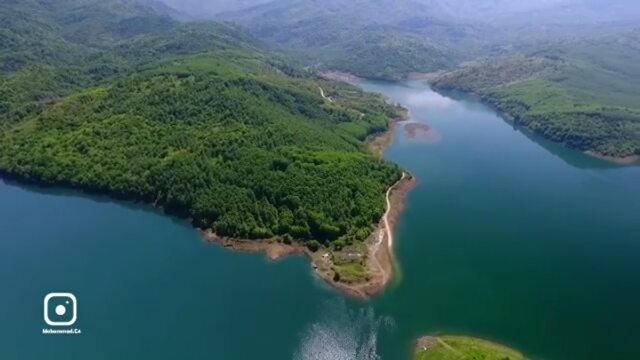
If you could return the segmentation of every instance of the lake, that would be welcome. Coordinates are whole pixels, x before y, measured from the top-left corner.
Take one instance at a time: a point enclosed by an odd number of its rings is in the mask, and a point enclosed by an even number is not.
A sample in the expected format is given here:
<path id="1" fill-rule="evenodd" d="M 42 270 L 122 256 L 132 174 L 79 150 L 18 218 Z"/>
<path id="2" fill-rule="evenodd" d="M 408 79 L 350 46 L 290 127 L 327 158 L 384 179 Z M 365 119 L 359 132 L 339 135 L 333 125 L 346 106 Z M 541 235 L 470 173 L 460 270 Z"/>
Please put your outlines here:
<path id="1" fill-rule="evenodd" d="M 411 121 L 428 124 L 432 130 L 424 136 L 408 137 L 400 123 L 385 156 L 418 177 L 418 185 L 410 194 L 395 237 L 399 275 L 384 293 L 367 302 L 344 297 L 314 277 L 308 260 L 299 256 L 272 262 L 259 254 L 236 253 L 204 242 L 188 222 L 165 216 L 152 208 L 59 189 L 44 189 L 8 182 L 0 183 L 0 307 L 0 359 L 134 358 L 237 359 L 359 359 L 410 359 L 414 337 L 432 333 L 459 333 L 479 336 L 514 346 L 534 359 L 640 359 L 637 328 L 640 318 L 640 167 L 619 167 L 519 131 L 477 100 L 457 94 L 439 95 L 420 82 L 396 83 L 360 82 L 364 89 L 381 93 L 411 109 Z M 73 292 L 77 298 L 79 335 L 43 335 L 43 296 L 53 291 Z"/>

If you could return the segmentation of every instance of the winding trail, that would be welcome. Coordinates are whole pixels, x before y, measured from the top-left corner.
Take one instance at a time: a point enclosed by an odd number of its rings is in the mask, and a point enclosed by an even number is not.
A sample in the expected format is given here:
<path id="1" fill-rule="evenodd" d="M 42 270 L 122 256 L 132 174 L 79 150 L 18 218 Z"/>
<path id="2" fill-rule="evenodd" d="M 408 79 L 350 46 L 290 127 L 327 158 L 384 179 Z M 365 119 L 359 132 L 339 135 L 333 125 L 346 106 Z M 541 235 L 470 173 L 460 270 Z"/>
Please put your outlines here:
<path id="1" fill-rule="evenodd" d="M 320 87 L 319 86 L 320 93 L 322 97 L 330 102 L 334 102 L 333 101 L 330 97 L 325 96 L 324 90 Z"/>
<path id="2" fill-rule="evenodd" d="M 389 256 L 392 256 L 393 234 L 388 220 L 388 216 L 391 210 L 391 204 L 390 197 L 391 193 L 396 186 L 406 179 L 407 174 L 404 171 L 401 178 L 387 190 L 386 197 L 387 209 L 382 219 L 384 224 L 384 231 L 380 231 L 378 234 L 377 240 L 371 247 L 371 258 L 375 265 L 379 270 L 383 277 L 383 282 L 387 282 L 391 275 L 382 264 L 378 258 L 378 254 L 380 247 L 384 240 L 386 235 Z"/>
<path id="3" fill-rule="evenodd" d="M 388 220 L 388 216 L 391 210 L 391 206 L 390 197 L 391 191 L 400 183 L 404 180 L 406 176 L 404 171 L 400 180 L 399 180 L 387 190 L 386 197 L 387 209 L 383 217 L 385 228 L 387 235 L 388 242 L 388 246 L 391 251 L 394 239 L 393 238 L 393 234 L 390 228 Z"/>

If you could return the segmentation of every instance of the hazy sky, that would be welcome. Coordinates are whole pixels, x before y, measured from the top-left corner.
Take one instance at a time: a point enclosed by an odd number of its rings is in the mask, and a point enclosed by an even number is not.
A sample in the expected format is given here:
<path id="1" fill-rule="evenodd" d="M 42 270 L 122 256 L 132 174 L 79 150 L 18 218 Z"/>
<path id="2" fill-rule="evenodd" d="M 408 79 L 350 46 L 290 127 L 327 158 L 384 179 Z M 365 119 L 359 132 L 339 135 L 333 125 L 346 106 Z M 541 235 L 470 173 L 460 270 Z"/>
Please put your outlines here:
<path id="1" fill-rule="evenodd" d="M 501 15 L 528 12 L 537 12 L 540 16 L 565 17 L 572 22 L 584 17 L 588 20 L 596 20 L 600 17 L 604 20 L 615 18 L 621 18 L 628 19 L 640 16 L 640 0 L 368 0 L 377 3 L 387 2 L 389 7 L 398 2 L 406 3 L 417 2 L 429 5 L 434 9 L 444 10 L 450 15 L 481 20 Z M 172 7 L 196 17 L 207 17 L 217 13 L 240 10 L 252 6 L 270 2 L 295 1 L 307 1 L 314 6 L 321 6 L 327 3 L 350 3 L 366 4 L 367 0 L 160 0 Z"/>
<path id="2" fill-rule="evenodd" d="M 193 15 L 208 15 L 220 12 L 237 10 L 248 7 L 272 1 L 273 0 L 160 0 L 163 2 L 176 9 L 187 12 Z"/>

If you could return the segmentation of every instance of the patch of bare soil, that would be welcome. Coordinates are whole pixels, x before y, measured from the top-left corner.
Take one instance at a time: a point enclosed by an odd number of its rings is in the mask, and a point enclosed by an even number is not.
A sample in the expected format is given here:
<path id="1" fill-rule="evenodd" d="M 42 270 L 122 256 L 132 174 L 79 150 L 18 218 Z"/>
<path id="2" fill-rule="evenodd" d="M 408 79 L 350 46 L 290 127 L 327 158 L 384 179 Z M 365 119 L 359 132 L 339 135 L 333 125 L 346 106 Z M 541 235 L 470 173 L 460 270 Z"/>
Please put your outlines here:
<path id="1" fill-rule="evenodd" d="M 205 240 L 211 243 L 219 244 L 226 248 L 238 251 L 253 252 L 264 252 L 269 259 L 276 260 L 285 256 L 300 254 L 304 254 L 308 251 L 306 247 L 299 243 L 295 243 L 287 244 L 283 242 L 272 239 L 248 240 L 227 238 L 219 236 L 210 230 L 203 231 Z"/>
<path id="2" fill-rule="evenodd" d="M 424 336 L 416 340 L 416 350 L 419 351 L 423 351 L 434 347 L 439 344 L 438 343 L 438 338 L 434 336 Z"/>

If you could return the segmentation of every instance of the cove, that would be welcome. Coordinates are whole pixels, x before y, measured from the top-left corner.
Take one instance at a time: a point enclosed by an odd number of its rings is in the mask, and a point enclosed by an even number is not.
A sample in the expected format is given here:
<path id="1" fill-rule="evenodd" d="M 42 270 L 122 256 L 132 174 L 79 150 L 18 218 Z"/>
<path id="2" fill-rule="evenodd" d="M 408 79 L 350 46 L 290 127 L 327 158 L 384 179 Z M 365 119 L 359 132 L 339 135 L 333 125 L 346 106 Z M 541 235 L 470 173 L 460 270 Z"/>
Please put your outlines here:
<path id="1" fill-rule="evenodd" d="M 0 358 L 64 358 L 307 359 L 409 359 L 414 338 L 429 333 L 463 333 L 506 343 L 537 359 L 638 359 L 637 326 L 640 321 L 640 220 L 640 168 L 615 166 L 518 131 L 477 100 L 456 94 L 439 95 L 420 82 L 396 84 L 364 81 L 358 84 L 366 90 L 381 93 L 409 108 L 412 121 L 428 124 L 431 130 L 426 136 L 407 137 L 403 123 L 397 125 L 394 140 L 384 155 L 418 177 L 418 184 L 410 194 L 395 237 L 398 276 L 382 295 L 365 302 L 346 298 L 314 277 L 307 259 L 295 256 L 271 263 L 261 254 L 238 253 L 204 243 L 199 233 L 185 221 L 173 219 L 149 207 L 113 201 L 66 190 L 29 187 L 10 182 L 0 183 L 0 278 L 1 294 Z M 78 297 L 78 336 L 43 335 L 42 300 L 51 291 L 71 291 Z"/>

